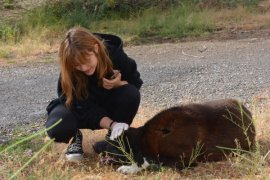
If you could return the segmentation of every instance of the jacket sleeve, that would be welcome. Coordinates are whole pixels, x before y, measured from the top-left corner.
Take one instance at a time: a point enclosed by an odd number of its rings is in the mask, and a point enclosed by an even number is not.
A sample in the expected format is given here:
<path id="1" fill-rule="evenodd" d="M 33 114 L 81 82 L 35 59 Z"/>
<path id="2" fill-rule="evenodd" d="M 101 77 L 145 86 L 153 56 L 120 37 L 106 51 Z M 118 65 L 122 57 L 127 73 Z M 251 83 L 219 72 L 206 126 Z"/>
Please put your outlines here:
<path id="1" fill-rule="evenodd" d="M 122 52 L 120 55 L 112 59 L 114 67 L 114 69 L 116 69 L 120 70 L 122 76 L 122 80 L 124 80 L 128 81 L 128 83 L 132 84 L 139 89 L 143 83 L 142 79 L 140 78 L 140 74 L 137 69 L 137 65 L 134 59 L 131 58 L 126 55 L 126 53 Z"/>
<path id="2" fill-rule="evenodd" d="M 64 104 L 66 100 L 66 97 L 63 93 L 63 92 L 61 84 L 61 74 L 60 72 L 57 84 L 57 92 L 58 98 L 62 104 Z"/>

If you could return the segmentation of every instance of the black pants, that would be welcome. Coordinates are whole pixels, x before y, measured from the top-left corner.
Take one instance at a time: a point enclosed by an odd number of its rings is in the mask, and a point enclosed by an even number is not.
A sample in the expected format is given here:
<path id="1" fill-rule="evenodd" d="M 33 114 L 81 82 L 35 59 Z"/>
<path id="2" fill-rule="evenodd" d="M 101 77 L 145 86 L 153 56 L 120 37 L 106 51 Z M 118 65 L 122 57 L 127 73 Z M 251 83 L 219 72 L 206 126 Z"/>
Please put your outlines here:
<path id="1" fill-rule="evenodd" d="M 55 142 L 63 142 L 68 143 L 70 139 L 76 135 L 77 129 L 100 129 L 100 127 L 94 127 L 90 120 L 94 118 L 91 114 L 87 113 L 80 113 L 74 112 L 66 108 L 63 104 L 60 103 L 53 107 L 53 108 L 48 114 L 48 119 L 46 123 L 47 128 L 51 126 L 55 123 L 62 117 L 62 122 L 47 132 L 50 138 L 55 138 Z M 112 90 L 106 101 L 101 104 L 99 104 L 109 118 L 111 118 L 113 121 L 126 123 L 130 125 L 137 112 L 139 106 L 140 100 L 140 95 L 139 91 L 135 86 L 128 84 Z"/>

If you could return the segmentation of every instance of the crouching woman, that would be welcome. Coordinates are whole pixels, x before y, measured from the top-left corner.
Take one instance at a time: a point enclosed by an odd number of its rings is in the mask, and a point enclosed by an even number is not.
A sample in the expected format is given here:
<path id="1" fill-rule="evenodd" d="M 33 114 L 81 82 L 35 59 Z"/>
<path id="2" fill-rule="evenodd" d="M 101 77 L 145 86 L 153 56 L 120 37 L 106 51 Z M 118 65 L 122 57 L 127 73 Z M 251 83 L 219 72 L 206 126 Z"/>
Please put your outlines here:
<path id="1" fill-rule="evenodd" d="M 106 34 L 92 34 L 86 29 L 80 27 L 76 27 L 69 30 L 66 35 L 60 46 L 59 53 L 61 68 L 61 72 L 59 78 L 57 92 L 59 97 L 51 101 L 47 108 L 48 116 L 46 127 L 50 127 L 62 117 L 62 122 L 47 132 L 50 138 L 55 138 L 55 142 L 62 142 L 67 143 L 71 141 L 66 151 L 66 158 L 71 161 L 76 160 L 81 160 L 83 157 L 82 141 L 83 137 L 80 129 L 90 129 L 92 130 L 105 129 L 109 130 L 105 138 L 114 139 L 130 126 L 137 112 L 140 101 L 140 94 L 139 90 L 143 82 L 140 77 L 140 73 L 137 70 L 137 66 L 135 61 L 126 55 L 123 49 L 123 44 L 121 39 L 117 36 Z M 93 144 L 94 150 L 98 153 L 102 152 L 105 148 L 107 141 L 101 141 Z"/>

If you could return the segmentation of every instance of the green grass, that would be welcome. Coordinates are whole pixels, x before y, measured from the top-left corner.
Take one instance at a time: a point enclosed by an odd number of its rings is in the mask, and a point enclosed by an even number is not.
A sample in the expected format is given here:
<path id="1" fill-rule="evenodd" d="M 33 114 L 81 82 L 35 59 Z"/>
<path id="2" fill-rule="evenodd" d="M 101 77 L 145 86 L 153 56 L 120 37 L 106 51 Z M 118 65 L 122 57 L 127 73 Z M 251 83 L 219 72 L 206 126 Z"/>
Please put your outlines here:
<path id="1" fill-rule="evenodd" d="M 62 9 L 55 9 L 51 6 L 39 7 L 27 13 L 16 21 L 7 22 L 7 21 L 0 22 L 0 43 L 3 48 L 1 46 L 0 58 L 7 59 L 9 58 L 9 54 L 15 54 L 16 57 L 23 57 L 34 52 L 32 47 L 29 47 L 34 44 L 35 48 L 34 49 L 36 51 L 49 51 L 50 46 L 54 46 L 55 43 L 60 43 L 56 40 L 63 36 L 68 29 L 74 26 L 82 26 L 87 28 L 94 32 L 99 32 L 116 34 L 124 38 L 127 43 L 135 44 L 139 42 L 143 42 L 155 38 L 174 38 L 202 36 L 210 33 L 213 31 L 214 27 L 213 19 L 210 18 L 212 11 L 195 9 L 189 4 L 163 10 L 156 8 L 150 8 L 136 14 L 123 18 L 121 14 L 109 14 L 108 16 L 101 18 L 91 16 L 86 12 L 81 10 L 80 7 L 76 5 L 72 11 L 65 11 Z"/>
<path id="2" fill-rule="evenodd" d="M 214 23 L 213 18 L 210 18 L 213 12 L 210 10 L 206 10 L 198 11 L 190 6 L 181 6 L 174 8 L 170 9 L 164 12 L 158 9 L 149 9 L 140 15 L 129 19 L 107 19 L 100 21 L 93 21 L 86 27 L 93 31 L 99 32 L 112 33 L 117 34 L 121 36 L 138 38 L 142 40 L 150 38 L 178 38 L 192 36 L 190 37 L 201 36 L 210 33 L 214 30 L 215 26 Z"/>
<path id="3" fill-rule="evenodd" d="M 1 26 L 0 31 L 0 41 L 6 41 L 12 39 L 16 42 L 21 39 L 30 35 L 33 31 L 38 32 L 46 30 L 49 33 L 45 36 L 51 35 L 50 38 L 54 38 L 59 35 L 69 28 L 78 25 L 88 28 L 93 31 L 111 32 L 122 35 L 135 36 L 143 39 L 151 36 L 160 37 L 165 37 L 178 38 L 190 36 L 202 36 L 212 32 L 215 28 L 214 15 L 213 15 L 215 8 L 199 8 L 198 3 L 207 3 L 203 1 L 194 0 L 192 1 L 176 1 L 175 6 L 170 0 L 171 5 L 164 7 L 153 2 L 152 6 L 147 5 L 148 3 L 144 2 L 145 7 L 139 7 L 139 5 L 130 6 L 124 3 L 120 4 L 120 9 L 116 9 L 115 4 L 119 1 L 113 0 L 104 2 L 97 8 L 97 12 L 93 12 L 90 8 L 94 8 L 97 3 L 89 2 L 88 9 L 86 9 L 84 4 L 80 0 L 76 0 L 71 5 L 69 1 L 54 2 L 52 1 L 46 5 L 34 9 L 24 15 L 19 21 L 12 25 Z M 258 2 L 258 0 L 240 1 L 225 0 L 227 1 L 218 1 L 213 5 L 228 7 L 235 6 L 238 4 L 244 4 L 248 7 L 249 4 L 253 4 L 254 7 Z"/>
<path id="4" fill-rule="evenodd" d="M 157 34 L 156 35 L 160 37 L 171 37 L 176 38 L 190 36 L 199 36 L 205 33 L 211 32 L 214 28 L 214 24 L 210 17 L 211 12 L 208 10 L 204 10 L 196 12 L 196 9 L 194 9 L 190 6 L 180 7 L 169 10 L 167 13 L 153 12 L 149 14 L 146 13 L 144 17 L 140 19 L 140 26 L 138 30 L 141 37 L 145 37 Z"/>
<path id="5" fill-rule="evenodd" d="M 2 1 L 3 3 L 4 8 L 9 9 L 14 9 L 14 0 L 4 0 Z"/>
<path id="6" fill-rule="evenodd" d="M 63 1 L 57 1 L 49 0 L 50 3 L 42 6 L 38 6 L 33 9 L 23 13 L 17 17 L 12 16 L 11 20 L 0 18 L 0 59 L 15 59 L 19 57 L 33 56 L 47 52 L 54 52 L 56 51 L 60 41 L 68 29 L 74 26 L 83 26 L 94 32 L 112 33 L 120 36 L 128 44 L 136 44 L 169 39 L 173 39 L 205 37 L 209 36 L 218 29 L 223 30 L 236 24 L 253 24 L 249 22 L 261 22 L 260 26 L 265 27 L 269 27 L 269 19 L 267 16 L 260 18 L 256 9 L 258 0 L 212 0 L 208 1 L 204 0 L 180 1 L 165 0 L 161 2 L 143 0 L 134 4 L 130 5 L 124 3 L 129 1 L 124 1 L 123 0 L 123 4 L 114 5 L 122 0 L 99 1 L 95 0 L 86 0 L 84 4 L 79 0 L 74 1 L 70 4 L 71 0 Z M 93 6 L 98 3 L 100 6 Z"/>
<path id="7" fill-rule="evenodd" d="M 31 171 L 31 163 L 39 157 L 41 153 L 47 149 L 52 142 L 54 142 L 54 139 L 52 139 L 44 145 L 44 133 L 59 124 L 62 120 L 63 119 L 59 119 L 57 122 L 50 127 L 42 130 L 33 134 L 26 133 L 22 130 L 22 136 L 19 137 L 15 139 L 7 144 L 1 145 L 0 143 L 0 162 L 7 162 L 5 163 L 9 165 L 2 164 L 4 165 L 1 167 L 1 171 L 6 172 L 2 174 L 7 177 L 1 177 L 2 175 L 1 173 L 0 179 L 2 178 L 6 178 L 13 179 L 22 171 L 29 166 Z M 28 178 L 32 176 L 32 174 L 28 174 Z M 7 168 L 11 166 L 13 167 L 11 168 Z M 35 167 L 35 165 L 37 164 L 33 163 Z M 13 170 L 16 169 L 17 167 L 17 170 Z M 17 130 L 19 129 L 14 129 Z"/>
<path id="8" fill-rule="evenodd" d="M 0 48 L 0 58 L 8 58 L 9 56 L 9 52 L 4 50 L 1 50 Z"/>
<path id="9" fill-rule="evenodd" d="M 67 29 L 73 26 L 79 25 L 96 31 L 102 31 L 114 33 L 122 35 L 137 36 L 143 38 L 150 36 L 167 37 L 184 37 L 190 35 L 198 35 L 213 31 L 214 25 L 209 18 L 209 10 L 201 10 L 194 8 L 194 6 L 188 4 L 174 8 L 171 8 L 164 11 L 157 8 L 152 8 L 148 9 L 136 16 L 133 16 L 129 18 L 120 18 L 117 14 L 113 15 L 108 15 L 108 17 L 103 19 L 96 19 L 85 12 L 80 10 L 76 5 L 72 12 L 64 14 L 60 19 L 54 12 L 50 12 L 46 9 L 39 9 L 33 12 L 27 17 L 24 26 L 27 29 L 34 29 L 40 27 L 45 27 L 51 29 L 50 31 L 62 32 L 63 29 Z"/>
<path id="10" fill-rule="evenodd" d="M 11 177 L 16 171 L 18 169 L 32 156 L 32 153 L 34 153 L 40 149 L 43 145 L 43 138 L 39 137 L 34 139 L 30 141 L 21 143 L 20 145 L 15 147 L 11 150 L 7 152 L 3 152 L 3 150 L 19 141 L 27 137 L 28 136 L 24 136 L 13 140 L 7 144 L 5 145 L 0 145 L 0 153 L 1 151 L 0 157 L 0 161 L 5 162 L 5 164 L 1 165 L 3 174 L 1 174 L 7 177 Z M 11 164 L 12 168 L 9 167 Z M 1 175 L 0 177 L 1 180 Z"/>
<path id="11" fill-rule="evenodd" d="M 19 41 L 20 32 L 20 28 L 18 27 L 16 23 L 14 24 L 4 22 L 0 22 L 0 40 L 4 42 L 11 43 L 15 43 Z"/>

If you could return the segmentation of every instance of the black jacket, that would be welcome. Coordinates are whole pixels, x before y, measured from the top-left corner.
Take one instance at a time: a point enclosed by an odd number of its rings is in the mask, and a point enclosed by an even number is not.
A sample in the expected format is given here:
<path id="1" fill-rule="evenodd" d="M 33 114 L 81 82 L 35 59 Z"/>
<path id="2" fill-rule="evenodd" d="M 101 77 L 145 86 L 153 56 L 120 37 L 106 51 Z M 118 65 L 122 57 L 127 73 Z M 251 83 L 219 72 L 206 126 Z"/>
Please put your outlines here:
<path id="1" fill-rule="evenodd" d="M 140 73 L 137 70 L 137 65 L 135 61 L 131 58 L 127 56 L 123 49 L 123 44 L 122 40 L 118 37 L 113 35 L 107 34 L 94 33 L 94 35 L 98 37 L 104 44 L 108 50 L 110 59 L 112 60 L 113 65 L 113 69 L 120 70 L 122 79 L 133 85 L 139 89 L 143 82 L 140 77 Z M 97 85 L 98 80 L 96 76 L 94 75 L 88 77 L 88 84 L 89 96 L 86 100 L 82 101 L 78 101 L 74 96 L 72 105 L 71 110 L 78 113 L 86 111 L 85 110 L 90 111 L 95 114 L 96 120 L 96 126 L 98 126 L 100 119 L 105 116 L 105 111 L 99 106 L 102 102 L 106 100 L 106 98 L 109 94 L 109 90 Z M 60 102 L 60 103 L 64 104 L 66 99 L 65 95 L 62 93 L 61 80 L 61 76 L 59 76 L 58 85 L 57 91 L 58 95 L 57 103 L 51 102 L 47 108 L 48 114 L 52 110 L 55 105 Z"/>

